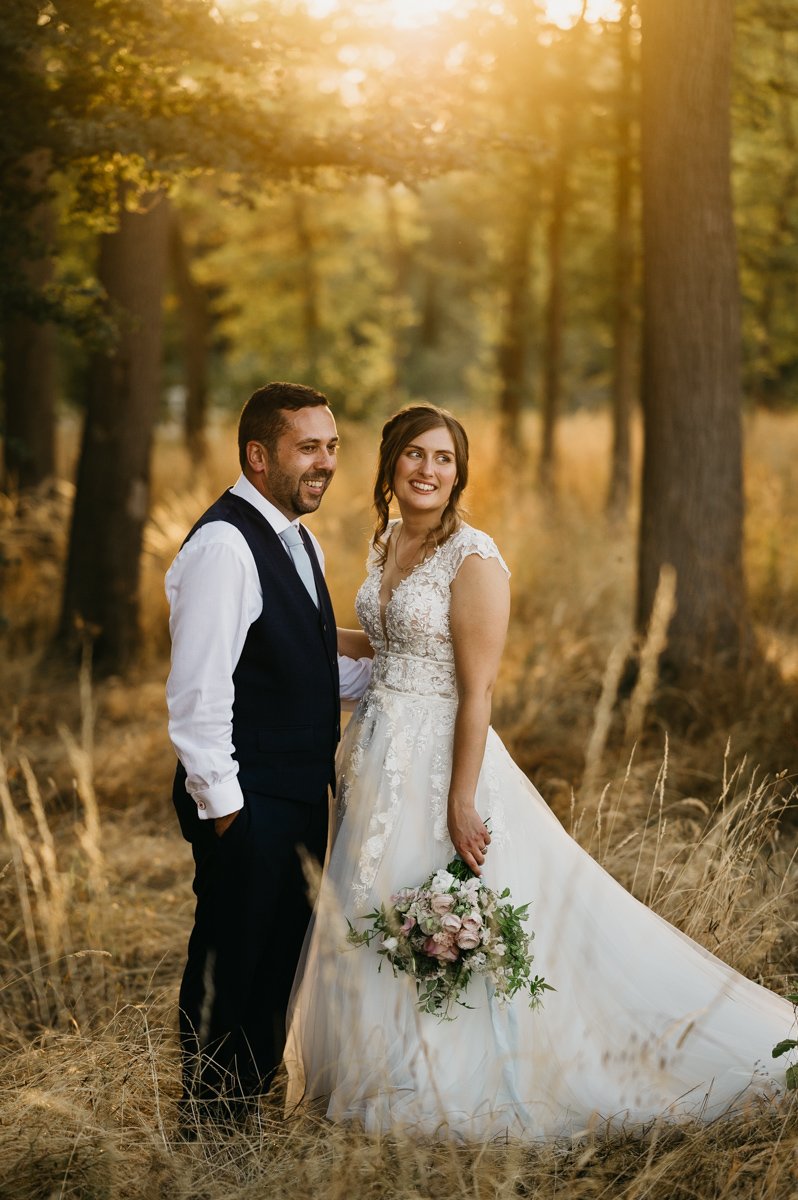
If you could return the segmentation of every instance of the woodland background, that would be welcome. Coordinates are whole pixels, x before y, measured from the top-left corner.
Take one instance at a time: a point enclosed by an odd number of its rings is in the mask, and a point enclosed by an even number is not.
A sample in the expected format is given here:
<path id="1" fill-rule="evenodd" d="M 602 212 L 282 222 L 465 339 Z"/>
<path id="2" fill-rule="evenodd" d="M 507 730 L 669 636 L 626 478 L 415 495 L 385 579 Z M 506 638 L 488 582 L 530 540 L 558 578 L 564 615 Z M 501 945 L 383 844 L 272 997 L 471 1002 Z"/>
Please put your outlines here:
<path id="1" fill-rule="evenodd" d="M 298 379 L 328 392 L 344 437 L 338 475 L 312 526 L 323 541 L 338 619 L 350 624 L 370 526 L 369 497 L 379 424 L 400 404 L 425 397 L 462 416 L 472 439 L 471 520 L 495 535 L 513 570 L 513 617 L 493 721 L 566 826 L 633 892 L 746 974 L 786 994 L 797 972 L 794 852 L 798 622 L 798 0 L 427 0 L 218 0 L 6 0 L 0 19 L 0 304 L 2 393 L 0 834 L 0 1193 L 10 1196 L 344 1196 L 791 1197 L 798 1186 L 798 1133 L 791 1104 L 707 1129 L 654 1129 L 606 1143 L 596 1130 L 574 1148 L 471 1147 L 370 1140 L 309 1114 L 286 1122 L 267 1104 L 255 1126 L 231 1138 L 212 1131 L 190 1150 L 175 1141 L 175 1001 L 191 914 L 190 860 L 167 801 L 174 759 L 164 731 L 168 638 L 162 576 L 191 523 L 236 475 L 235 418 L 250 390 L 271 378 Z"/>

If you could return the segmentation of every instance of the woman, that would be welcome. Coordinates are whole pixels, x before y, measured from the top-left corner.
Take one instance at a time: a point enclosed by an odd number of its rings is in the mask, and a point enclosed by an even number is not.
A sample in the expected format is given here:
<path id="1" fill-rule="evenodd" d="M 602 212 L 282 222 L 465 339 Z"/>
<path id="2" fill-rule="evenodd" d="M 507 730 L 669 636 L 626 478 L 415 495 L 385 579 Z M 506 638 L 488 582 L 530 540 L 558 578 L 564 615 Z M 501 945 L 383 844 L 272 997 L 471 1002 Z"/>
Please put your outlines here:
<path id="1" fill-rule="evenodd" d="M 401 1127 L 417 1133 L 481 1140 L 501 1135 L 527 1140 L 576 1135 L 584 1129 L 690 1116 L 712 1119 L 757 1093 L 777 1091 L 785 1075 L 769 1056 L 773 1045 L 788 1034 L 793 1018 L 791 1004 L 741 976 L 635 900 L 568 836 L 489 727 L 490 701 L 509 618 L 509 573 L 493 540 L 463 522 L 457 506 L 468 476 L 468 444 L 462 425 L 446 411 L 420 404 L 399 412 L 384 427 L 375 492 L 377 523 L 366 579 L 357 596 L 357 615 L 376 653 L 371 682 L 352 719 L 340 748 L 338 813 L 331 853 L 295 989 L 288 1045 L 289 1103 L 324 1096 L 331 1119 L 360 1121 L 369 1132 Z M 416 885 L 451 859 L 453 848 L 494 889 L 510 888 L 515 905 L 530 901 L 530 923 L 536 932 L 534 969 L 555 986 L 539 1011 L 531 1011 L 521 996 L 503 1008 L 492 1001 L 482 977 L 474 977 L 455 1021 L 443 1022 L 417 1011 L 413 981 L 378 968 L 377 947 L 346 950 L 346 920 L 356 923 L 402 887 Z M 349 633 L 345 654 L 362 655 L 361 633 Z M 391 499 L 399 506 L 400 520 L 387 519 Z"/>

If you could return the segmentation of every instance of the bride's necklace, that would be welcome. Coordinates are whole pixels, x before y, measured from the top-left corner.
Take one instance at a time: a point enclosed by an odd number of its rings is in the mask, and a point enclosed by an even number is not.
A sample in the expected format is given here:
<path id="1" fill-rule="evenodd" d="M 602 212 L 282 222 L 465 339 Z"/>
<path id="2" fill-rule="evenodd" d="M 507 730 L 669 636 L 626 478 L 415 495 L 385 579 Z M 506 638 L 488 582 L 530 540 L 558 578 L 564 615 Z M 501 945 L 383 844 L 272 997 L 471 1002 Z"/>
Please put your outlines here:
<path id="1" fill-rule="evenodd" d="M 411 570 L 425 560 L 427 556 L 428 542 L 426 536 L 424 541 L 414 553 L 406 564 L 401 563 L 399 556 L 399 542 L 403 533 L 403 529 L 400 529 L 398 534 L 394 540 L 392 538 L 395 564 L 399 571 L 403 573 Z"/>

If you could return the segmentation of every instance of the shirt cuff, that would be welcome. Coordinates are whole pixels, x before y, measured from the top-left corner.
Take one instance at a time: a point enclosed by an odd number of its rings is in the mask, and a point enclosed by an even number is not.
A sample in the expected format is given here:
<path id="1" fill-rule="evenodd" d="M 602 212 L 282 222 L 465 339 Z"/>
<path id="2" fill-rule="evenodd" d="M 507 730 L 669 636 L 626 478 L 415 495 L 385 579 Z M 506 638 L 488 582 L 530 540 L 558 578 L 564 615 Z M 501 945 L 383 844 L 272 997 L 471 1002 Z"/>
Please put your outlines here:
<path id="1" fill-rule="evenodd" d="M 340 655 L 338 659 L 340 682 L 340 696 L 342 701 L 357 701 L 361 698 L 369 683 L 373 664 L 373 659 L 369 657 L 363 657 L 356 660 Z"/>
<path id="2" fill-rule="evenodd" d="M 236 776 L 227 781 L 197 790 L 189 789 L 197 807 L 199 820 L 209 820 L 225 816 L 238 811 L 243 808 L 243 794 Z"/>

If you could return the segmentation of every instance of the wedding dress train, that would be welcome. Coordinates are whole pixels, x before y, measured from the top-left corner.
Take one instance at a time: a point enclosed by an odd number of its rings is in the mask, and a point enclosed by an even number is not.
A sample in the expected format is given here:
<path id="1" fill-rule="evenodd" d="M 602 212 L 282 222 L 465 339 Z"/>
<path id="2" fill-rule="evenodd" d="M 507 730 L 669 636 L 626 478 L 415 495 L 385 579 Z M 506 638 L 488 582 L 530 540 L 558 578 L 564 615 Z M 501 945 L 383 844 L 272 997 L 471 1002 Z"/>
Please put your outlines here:
<path id="1" fill-rule="evenodd" d="M 373 555 L 357 600 L 358 617 L 376 649 L 372 680 L 344 735 L 340 750 L 338 808 L 331 853 L 294 990 L 286 1054 L 290 1105 L 303 1098 L 328 1097 L 328 1116 L 337 1121 L 358 1121 L 369 1131 L 404 1129 L 436 1136 L 482 1140 L 502 1135 L 525 1140 L 575 1136 L 589 1128 L 629 1126 L 662 1117 L 712 1119 L 761 1095 L 771 1096 L 784 1086 L 784 1061 L 773 1062 L 770 1049 L 790 1032 L 794 1012 L 787 1001 L 745 978 L 633 898 L 569 836 L 490 729 L 476 796 L 477 811 L 490 821 L 492 839 L 482 877 L 497 891 L 509 886 L 514 904 L 530 901 L 529 926 L 535 930 L 533 970 L 554 986 L 539 1011 L 530 1010 L 521 993 L 505 1008 L 496 1003 L 484 978 L 475 976 L 452 1022 L 418 1013 L 412 980 L 394 975 L 375 949 L 346 945 L 346 920 L 363 916 L 404 886 L 415 886 L 452 857 L 445 814 L 457 696 L 449 620 L 450 584 L 466 555 L 502 558 L 489 536 L 465 525 L 396 587 L 382 619 L 380 608 L 381 570 Z"/>

